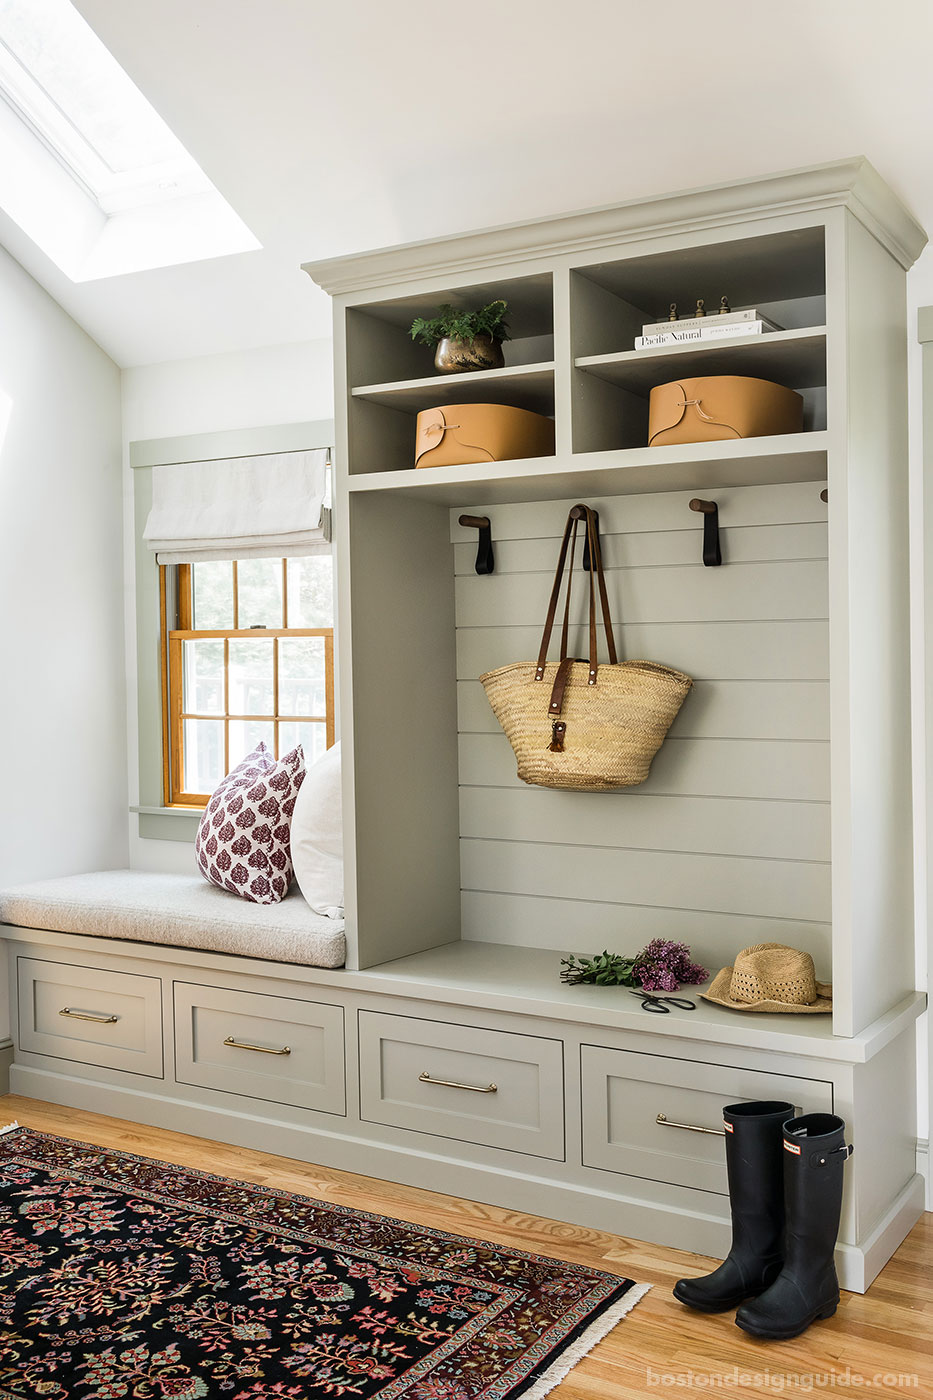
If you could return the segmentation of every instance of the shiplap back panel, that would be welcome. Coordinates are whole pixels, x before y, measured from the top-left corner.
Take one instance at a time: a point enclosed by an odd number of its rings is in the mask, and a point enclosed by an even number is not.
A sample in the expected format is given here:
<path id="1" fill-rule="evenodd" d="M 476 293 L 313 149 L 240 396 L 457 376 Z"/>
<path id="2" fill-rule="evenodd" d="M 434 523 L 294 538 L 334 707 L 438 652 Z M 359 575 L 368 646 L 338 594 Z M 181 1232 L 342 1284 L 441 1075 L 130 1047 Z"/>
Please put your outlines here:
<path id="1" fill-rule="evenodd" d="M 687 492 L 589 500 L 600 513 L 601 538 L 616 639 L 622 656 L 665 662 L 691 673 L 696 683 L 642 787 L 604 794 L 563 792 L 524 785 L 478 678 L 482 671 L 536 656 L 560 538 L 571 501 L 474 508 L 491 517 L 496 560 L 493 576 L 475 575 L 476 534 L 451 515 L 456 595 L 463 937 L 589 953 L 606 947 L 632 953 L 654 936 L 683 939 L 699 959 L 717 967 L 745 945 L 770 939 L 809 949 L 822 976 L 830 976 L 830 886 L 827 511 L 815 483 L 719 489 L 723 567 L 708 570 L 701 563 L 702 518 L 689 511 Z M 577 554 L 572 654 L 584 656 L 586 582 Z"/>

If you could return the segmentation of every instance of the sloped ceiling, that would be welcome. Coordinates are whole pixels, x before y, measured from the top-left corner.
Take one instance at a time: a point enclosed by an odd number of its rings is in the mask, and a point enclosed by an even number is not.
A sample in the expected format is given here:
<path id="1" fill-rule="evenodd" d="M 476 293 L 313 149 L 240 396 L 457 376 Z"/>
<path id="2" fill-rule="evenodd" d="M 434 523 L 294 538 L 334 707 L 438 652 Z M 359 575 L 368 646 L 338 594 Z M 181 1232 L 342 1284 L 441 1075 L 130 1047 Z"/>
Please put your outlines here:
<path id="1" fill-rule="evenodd" d="M 783 0 L 781 4 L 749 4 L 747 0 L 572 0 L 479 0 L 441 5 L 435 0 L 138 0 L 77 0 L 79 8 L 263 244 L 262 252 L 73 287 L 15 242 L 16 233 L 0 223 L 0 236 L 119 363 L 125 366 L 329 335 L 327 300 L 298 269 L 302 261 L 865 153 L 925 226 L 933 228 L 933 6 L 926 0 Z"/>

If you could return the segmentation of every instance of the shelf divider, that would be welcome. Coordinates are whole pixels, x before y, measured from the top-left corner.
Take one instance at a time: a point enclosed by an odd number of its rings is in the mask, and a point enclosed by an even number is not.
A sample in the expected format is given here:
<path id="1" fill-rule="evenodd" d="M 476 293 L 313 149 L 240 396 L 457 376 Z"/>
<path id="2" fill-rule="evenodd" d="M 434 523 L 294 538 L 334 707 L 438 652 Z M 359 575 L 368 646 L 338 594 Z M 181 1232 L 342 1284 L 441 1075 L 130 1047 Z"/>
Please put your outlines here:
<path id="1" fill-rule="evenodd" d="M 651 388 L 682 375 L 693 377 L 707 375 L 735 374 L 761 378 L 772 378 L 794 389 L 826 385 L 826 330 L 824 326 L 804 329 L 681 344 L 577 357 L 574 362 L 576 368 L 635 393 L 647 394 Z"/>
<path id="2" fill-rule="evenodd" d="M 549 414 L 553 413 L 554 388 L 554 365 L 552 361 L 450 375 L 439 374 L 411 380 L 354 387 L 350 392 L 353 399 L 362 399 L 413 414 L 425 409 L 449 403 L 480 402 L 507 403 L 534 411 Z"/>
<path id="3" fill-rule="evenodd" d="M 349 492 L 400 494 L 447 505 L 514 502 L 582 496 L 683 490 L 706 491 L 725 486 L 827 480 L 828 433 L 821 431 L 781 436 L 575 454 L 568 458 L 549 457 L 449 467 L 383 471 L 351 475 L 347 481 Z"/>

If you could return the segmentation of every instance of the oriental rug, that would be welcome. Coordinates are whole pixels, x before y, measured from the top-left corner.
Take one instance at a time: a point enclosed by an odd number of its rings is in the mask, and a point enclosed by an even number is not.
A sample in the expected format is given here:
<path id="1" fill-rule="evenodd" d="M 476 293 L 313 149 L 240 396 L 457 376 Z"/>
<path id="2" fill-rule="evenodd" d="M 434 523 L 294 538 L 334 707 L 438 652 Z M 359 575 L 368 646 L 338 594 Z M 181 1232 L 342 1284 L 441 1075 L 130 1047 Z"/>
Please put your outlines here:
<path id="1" fill-rule="evenodd" d="M 5 1400 L 318 1400 L 328 1397 L 380 1400 L 540 1400 L 622 1317 L 647 1290 L 615 1275 L 272 1189 L 13 1126 L 0 1137 L 0 1395 Z"/>

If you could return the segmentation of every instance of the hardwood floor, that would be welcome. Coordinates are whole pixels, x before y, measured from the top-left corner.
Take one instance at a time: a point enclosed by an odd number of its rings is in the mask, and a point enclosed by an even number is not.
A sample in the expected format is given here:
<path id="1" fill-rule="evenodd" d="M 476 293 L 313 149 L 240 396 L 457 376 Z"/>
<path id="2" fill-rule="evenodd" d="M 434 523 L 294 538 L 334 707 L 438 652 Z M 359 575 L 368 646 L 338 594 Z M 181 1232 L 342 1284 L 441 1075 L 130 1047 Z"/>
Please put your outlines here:
<path id="1" fill-rule="evenodd" d="M 320 1198 L 607 1269 L 654 1286 L 615 1330 L 587 1356 L 552 1394 L 556 1400 L 609 1400 L 694 1391 L 726 1397 L 784 1394 L 933 1395 L 933 1214 L 926 1214 L 865 1296 L 845 1292 L 835 1318 L 814 1325 L 804 1336 L 788 1343 L 758 1343 L 735 1327 L 732 1313 L 704 1317 L 681 1306 L 671 1296 L 672 1283 L 682 1275 L 704 1272 L 710 1261 L 703 1257 L 563 1223 L 128 1122 L 14 1096 L 0 1097 L 0 1125 L 15 1119 L 35 1129 Z"/>

